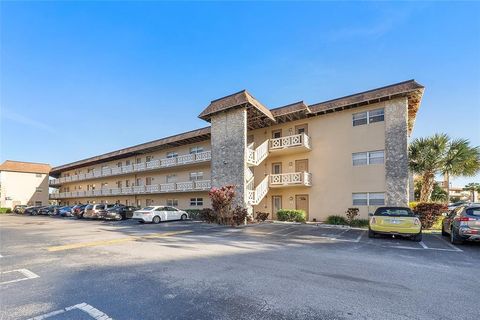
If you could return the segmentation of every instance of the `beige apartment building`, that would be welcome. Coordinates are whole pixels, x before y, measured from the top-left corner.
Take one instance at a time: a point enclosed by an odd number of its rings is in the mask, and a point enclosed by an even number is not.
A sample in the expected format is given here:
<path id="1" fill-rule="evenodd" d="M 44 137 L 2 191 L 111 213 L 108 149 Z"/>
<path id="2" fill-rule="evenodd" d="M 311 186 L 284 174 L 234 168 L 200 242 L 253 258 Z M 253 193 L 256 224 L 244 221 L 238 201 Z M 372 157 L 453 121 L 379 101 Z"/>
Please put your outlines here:
<path id="1" fill-rule="evenodd" d="M 153 205 L 172 205 L 184 209 L 199 209 L 210 206 L 208 191 L 212 188 L 234 183 L 237 192 L 236 203 L 247 208 L 252 212 L 267 211 L 274 220 L 279 209 L 304 209 L 310 220 L 320 221 L 333 214 L 343 214 L 349 207 L 359 207 L 362 218 L 380 205 L 408 205 L 410 191 L 407 145 L 425 88 L 412 80 L 324 102 L 309 105 L 301 101 L 270 110 L 245 90 L 213 101 L 198 116 L 211 124 L 210 126 L 104 154 L 53 168 L 51 174 L 50 186 L 59 190 L 49 196 L 65 204 L 108 202 L 142 206 Z"/>
<path id="2" fill-rule="evenodd" d="M 49 164 L 25 162 L 7 160 L 0 165 L 0 207 L 9 208 L 13 209 L 17 205 L 27 205 L 31 206 L 48 205 L 49 201 L 49 173 L 51 168 Z"/>

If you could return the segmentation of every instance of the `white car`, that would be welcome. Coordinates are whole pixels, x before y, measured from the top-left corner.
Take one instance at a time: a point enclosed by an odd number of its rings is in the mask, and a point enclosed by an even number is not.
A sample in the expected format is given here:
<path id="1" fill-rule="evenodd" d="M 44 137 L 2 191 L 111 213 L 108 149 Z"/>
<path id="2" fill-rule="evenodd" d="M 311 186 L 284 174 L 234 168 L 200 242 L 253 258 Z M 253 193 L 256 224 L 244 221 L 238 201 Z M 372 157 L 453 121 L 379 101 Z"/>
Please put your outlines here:
<path id="1" fill-rule="evenodd" d="M 157 224 L 162 221 L 179 220 L 184 220 L 188 219 L 188 215 L 185 211 L 169 206 L 150 206 L 144 208 L 140 210 L 134 211 L 132 218 L 141 222 L 152 222 Z"/>

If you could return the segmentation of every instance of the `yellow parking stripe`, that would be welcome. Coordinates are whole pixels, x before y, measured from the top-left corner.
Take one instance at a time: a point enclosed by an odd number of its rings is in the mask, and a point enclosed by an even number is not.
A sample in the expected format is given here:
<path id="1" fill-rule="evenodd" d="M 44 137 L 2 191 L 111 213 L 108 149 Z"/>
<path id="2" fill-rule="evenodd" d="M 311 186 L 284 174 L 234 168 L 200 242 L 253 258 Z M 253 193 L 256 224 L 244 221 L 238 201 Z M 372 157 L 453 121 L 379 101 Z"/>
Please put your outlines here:
<path id="1" fill-rule="evenodd" d="M 135 240 L 144 239 L 160 238 L 182 234 L 190 233 L 193 231 L 187 230 L 172 232 L 166 233 L 148 234 L 144 236 L 133 236 L 108 240 L 102 240 L 90 242 L 86 242 L 70 244 L 66 245 L 54 246 L 48 247 L 47 250 L 51 252 L 68 250 L 89 247 L 99 246 L 103 246 L 121 243 Z"/>

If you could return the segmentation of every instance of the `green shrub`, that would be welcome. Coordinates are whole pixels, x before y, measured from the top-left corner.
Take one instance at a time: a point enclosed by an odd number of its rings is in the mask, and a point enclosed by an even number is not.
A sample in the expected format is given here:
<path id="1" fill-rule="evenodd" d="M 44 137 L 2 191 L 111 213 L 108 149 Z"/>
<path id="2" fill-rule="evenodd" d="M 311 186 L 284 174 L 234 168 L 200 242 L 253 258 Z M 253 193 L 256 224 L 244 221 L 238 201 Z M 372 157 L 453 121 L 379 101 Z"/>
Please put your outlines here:
<path id="1" fill-rule="evenodd" d="M 243 208 L 239 206 L 236 206 L 232 213 L 232 220 L 231 225 L 234 226 L 243 224 L 248 221 L 247 220 L 248 212 L 246 208 Z"/>
<path id="2" fill-rule="evenodd" d="M 348 224 L 346 218 L 342 216 L 336 215 L 331 215 L 327 217 L 326 222 L 327 224 L 336 225 L 346 225 Z"/>
<path id="3" fill-rule="evenodd" d="M 277 212 L 277 217 L 279 221 L 301 222 L 305 222 L 306 220 L 306 215 L 305 211 L 301 210 L 290 210 L 282 209 Z"/>
<path id="4" fill-rule="evenodd" d="M 268 212 L 256 212 L 257 215 L 256 218 L 257 221 L 264 221 L 268 218 L 269 214 Z"/>
<path id="5" fill-rule="evenodd" d="M 414 213 L 419 216 L 423 229 L 428 229 L 432 228 L 437 221 L 441 218 L 442 213 L 447 211 L 448 209 L 445 204 L 435 203 L 428 203 L 424 202 L 422 203 L 418 203 L 413 209 Z"/>
<path id="6" fill-rule="evenodd" d="M 361 228 L 368 227 L 369 223 L 369 219 L 356 219 L 352 221 L 351 226 L 353 227 L 357 227 Z"/>
<path id="7" fill-rule="evenodd" d="M 12 210 L 10 208 L 6 208 L 2 207 L 1 209 L 0 207 L 0 214 L 7 213 L 12 213 Z"/>
<path id="8" fill-rule="evenodd" d="M 201 209 L 198 215 L 198 220 L 202 220 L 207 222 L 209 223 L 213 223 L 217 222 L 217 217 L 212 209 L 208 208 Z"/>

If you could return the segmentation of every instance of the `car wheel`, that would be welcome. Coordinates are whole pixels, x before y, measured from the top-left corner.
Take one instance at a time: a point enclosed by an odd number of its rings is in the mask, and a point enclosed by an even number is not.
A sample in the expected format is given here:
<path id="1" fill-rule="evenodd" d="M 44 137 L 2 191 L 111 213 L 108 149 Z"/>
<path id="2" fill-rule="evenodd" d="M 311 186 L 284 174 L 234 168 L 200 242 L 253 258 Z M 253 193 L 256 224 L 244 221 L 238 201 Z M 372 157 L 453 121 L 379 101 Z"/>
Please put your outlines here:
<path id="1" fill-rule="evenodd" d="M 416 242 L 421 242 L 423 237 L 422 234 L 423 233 L 419 233 L 413 236 L 412 237 L 411 239 Z"/>
<path id="2" fill-rule="evenodd" d="M 32 215 L 36 216 L 38 213 L 37 211 L 32 211 Z"/>
<path id="3" fill-rule="evenodd" d="M 368 237 L 371 238 L 375 238 L 375 234 L 376 236 L 375 232 L 370 229 L 368 231 Z"/>
<path id="4" fill-rule="evenodd" d="M 182 214 L 181 219 L 183 221 L 185 221 L 187 219 L 187 215 L 186 214 Z"/>
<path id="5" fill-rule="evenodd" d="M 453 227 L 451 230 L 450 237 L 450 242 L 453 244 L 462 244 L 463 242 L 464 241 L 460 239 L 456 233 L 456 232 Z"/>
<path id="6" fill-rule="evenodd" d="M 156 224 L 160 223 L 161 220 L 159 216 L 155 216 L 152 220 L 153 223 Z"/>
<path id="7" fill-rule="evenodd" d="M 117 214 L 115 217 L 115 220 L 119 221 L 122 220 L 122 215 L 121 214 Z"/>
<path id="8" fill-rule="evenodd" d="M 441 232 L 442 236 L 448 236 L 449 234 L 445 231 L 444 226 L 442 223 L 442 231 Z"/>

